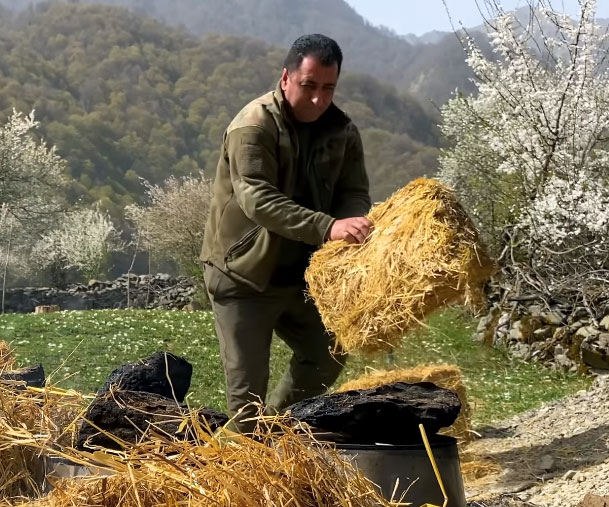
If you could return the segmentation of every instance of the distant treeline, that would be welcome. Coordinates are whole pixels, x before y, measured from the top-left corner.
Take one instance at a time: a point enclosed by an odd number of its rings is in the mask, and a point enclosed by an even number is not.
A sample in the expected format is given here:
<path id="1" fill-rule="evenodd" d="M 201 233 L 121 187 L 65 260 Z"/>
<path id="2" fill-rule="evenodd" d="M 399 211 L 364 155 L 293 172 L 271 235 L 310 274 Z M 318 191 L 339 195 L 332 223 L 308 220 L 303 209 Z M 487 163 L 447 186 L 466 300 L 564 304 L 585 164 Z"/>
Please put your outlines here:
<path id="1" fill-rule="evenodd" d="M 140 178 L 156 183 L 171 175 L 179 176 L 197 172 L 199 166 L 211 177 L 216 166 L 223 129 L 243 105 L 260 94 L 275 87 L 286 50 L 245 38 L 213 36 L 200 40 L 148 18 L 116 7 L 60 4 L 42 5 L 13 16 L 5 12 L 0 19 L 0 119 L 6 121 L 13 108 L 26 112 L 34 108 L 41 124 L 40 133 L 68 162 L 74 196 L 83 195 L 91 201 L 101 200 L 104 206 L 118 217 L 125 205 L 139 200 L 143 193 Z M 382 198 L 414 177 L 435 171 L 437 151 L 435 122 L 414 99 L 402 95 L 367 76 L 344 74 L 335 101 L 350 114 L 362 130 L 375 199 Z"/>
<path id="2" fill-rule="evenodd" d="M 339 41 L 345 54 L 346 71 L 367 73 L 382 81 L 392 83 L 400 90 L 415 94 L 427 105 L 431 99 L 436 105 L 445 102 L 457 88 L 466 93 L 474 92 L 475 88 L 469 80 L 473 76 L 465 62 L 465 54 L 457 38 L 451 33 L 439 34 L 426 44 L 413 44 L 387 29 L 373 26 L 365 20 L 344 0 L 80 0 L 0 0 L 10 9 L 26 9 L 31 5 L 49 1 L 70 3 L 115 5 L 128 8 L 139 15 L 147 15 L 175 27 L 182 27 L 194 36 L 200 37 L 215 34 L 252 37 L 279 47 L 286 47 L 302 33 L 324 33 Z M 404 2 L 404 16 L 414 16 L 408 6 L 409 2 Z"/>

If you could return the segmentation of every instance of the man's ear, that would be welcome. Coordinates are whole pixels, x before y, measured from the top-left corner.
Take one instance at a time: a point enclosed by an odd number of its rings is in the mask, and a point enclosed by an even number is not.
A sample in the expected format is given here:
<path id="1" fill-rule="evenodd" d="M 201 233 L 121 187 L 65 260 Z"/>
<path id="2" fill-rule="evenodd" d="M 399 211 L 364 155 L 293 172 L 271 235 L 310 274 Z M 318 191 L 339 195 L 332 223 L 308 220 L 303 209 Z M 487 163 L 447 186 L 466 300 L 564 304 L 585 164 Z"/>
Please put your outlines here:
<path id="1" fill-rule="evenodd" d="M 285 91 L 288 80 L 289 74 L 287 69 L 285 68 L 283 68 L 280 83 L 281 81 L 281 87 L 283 91 Z"/>

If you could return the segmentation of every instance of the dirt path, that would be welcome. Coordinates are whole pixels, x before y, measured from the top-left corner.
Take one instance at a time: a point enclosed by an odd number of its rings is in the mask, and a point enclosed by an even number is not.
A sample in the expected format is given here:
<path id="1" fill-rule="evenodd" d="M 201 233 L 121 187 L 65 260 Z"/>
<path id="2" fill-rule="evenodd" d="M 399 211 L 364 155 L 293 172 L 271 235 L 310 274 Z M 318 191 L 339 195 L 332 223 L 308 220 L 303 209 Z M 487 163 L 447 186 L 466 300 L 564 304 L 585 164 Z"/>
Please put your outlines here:
<path id="1" fill-rule="evenodd" d="M 471 458 L 483 471 L 485 466 L 496 471 L 478 479 L 466 481 L 466 494 L 471 507 L 509 507 L 513 506 L 576 507 L 586 494 L 609 495 L 609 375 L 598 376 L 591 388 L 564 399 L 547 404 L 537 410 L 519 415 L 496 426 L 481 429 L 482 438 L 469 445 L 464 462 Z"/>

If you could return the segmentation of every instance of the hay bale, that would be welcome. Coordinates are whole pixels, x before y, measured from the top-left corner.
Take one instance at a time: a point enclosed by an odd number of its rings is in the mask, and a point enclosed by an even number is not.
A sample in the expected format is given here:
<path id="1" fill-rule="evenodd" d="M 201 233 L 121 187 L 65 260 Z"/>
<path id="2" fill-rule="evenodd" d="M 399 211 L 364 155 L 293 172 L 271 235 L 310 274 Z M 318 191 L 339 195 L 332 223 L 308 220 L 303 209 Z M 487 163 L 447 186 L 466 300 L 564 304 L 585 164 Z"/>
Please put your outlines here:
<path id="1" fill-rule="evenodd" d="M 374 224 L 374 230 L 362 245 L 351 245 L 343 241 L 328 242 L 312 256 L 310 264 L 305 274 L 309 293 L 319 310 L 326 328 L 336 335 L 337 344 L 343 351 L 388 349 L 397 344 L 408 330 L 422 322 L 429 313 L 448 304 L 457 303 L 476 304 L 483 300 L 482 288 L 494 269 L 494 263 L 488 256 L 471 221 L 457 200 L 454 192 L 444 185 L 434 180 L 419 178 L 396 192 L 384 202 L 374 206 L 368 217 Z"/>
<path id="2" fill-rule="evenodd" d="M 467 400 L 466 389 L 463 383 L 461 370 L 456 365 L 442 364 L 422 365 L 408 369 L 380 370 L 369 373 L 341 385 L 336 391 L 341 392 L 352 390 L 367 389 L 397 382 L 415 383 L 420 382 L 431 382 L 439 387 L 456 392 L 461 403 L 461 410 L 456 420 L 450 427 L 443 429 L 439 432 L 454 437 L 461 446 L 471 441 L 473 436 L 471 429 L 471 409 Z"/>

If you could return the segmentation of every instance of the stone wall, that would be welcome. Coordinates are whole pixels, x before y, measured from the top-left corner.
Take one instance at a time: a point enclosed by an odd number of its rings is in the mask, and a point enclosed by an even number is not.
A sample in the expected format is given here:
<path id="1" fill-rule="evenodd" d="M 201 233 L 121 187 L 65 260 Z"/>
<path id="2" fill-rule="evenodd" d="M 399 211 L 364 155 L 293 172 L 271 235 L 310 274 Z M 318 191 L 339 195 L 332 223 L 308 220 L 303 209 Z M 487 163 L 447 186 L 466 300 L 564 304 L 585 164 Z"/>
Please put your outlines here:
<path id="1" fill-rule="evenodd" d="M 476 340 L 507 350 L 511 355 L 527 360 L 544 362 L 554 367 L 574 372 L 592 369 L 609 369 L 609 312 L 605 312 L 604 317 L 600 319 L 594 318 L 584 306 L 572 308 L 559 304 L 549 304 L 533 301 L 508 301 L 493 304 L 489 313 L 480 320 L 475 336 Z"/>
<path id="2" fill-rule="evenodd" d="M 5 294 L 5 313 L 28 313 L 33 312 L 36 306 L 47 305 L 58 305 L 61 310 L 114 309 L 128 308 L 165 309 L 181 309 L 185 306 L 193 303 L 196 288 L 192 280 L 187 277 L 172 277 L 166 274 L 146 275 L 122 275 L 114 281 L 91 280 L 87 285 L 81 284 L 70 285 L 66 290 L 44 287 L 36 288 L 30 287 L 10 289 Z"/>

